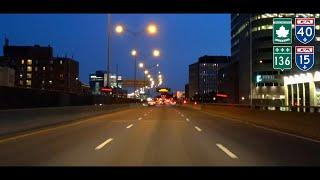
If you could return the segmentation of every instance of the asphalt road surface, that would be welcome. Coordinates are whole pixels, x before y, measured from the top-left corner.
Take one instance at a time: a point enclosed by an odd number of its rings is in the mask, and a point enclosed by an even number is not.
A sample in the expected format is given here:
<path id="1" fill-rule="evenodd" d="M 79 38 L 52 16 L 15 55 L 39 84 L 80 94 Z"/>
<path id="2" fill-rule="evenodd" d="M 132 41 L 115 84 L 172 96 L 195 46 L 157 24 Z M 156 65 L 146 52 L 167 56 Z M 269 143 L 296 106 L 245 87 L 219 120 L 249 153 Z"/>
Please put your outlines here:
<path id="1" fill-rule="evenodd" d="M 18 166 L 279 166 L 320 165 L 320 142 L 311 141 L 230 120 L 224 119 L 195 110 L 187 109 L 177 106 L 157 106 L 155 107 L 147 107 L 135 108 L 91 118 L 81 121 L 52 127 L 23 134 L 0 140 L 0 165 L 5 166 L 11 165 Z"/>

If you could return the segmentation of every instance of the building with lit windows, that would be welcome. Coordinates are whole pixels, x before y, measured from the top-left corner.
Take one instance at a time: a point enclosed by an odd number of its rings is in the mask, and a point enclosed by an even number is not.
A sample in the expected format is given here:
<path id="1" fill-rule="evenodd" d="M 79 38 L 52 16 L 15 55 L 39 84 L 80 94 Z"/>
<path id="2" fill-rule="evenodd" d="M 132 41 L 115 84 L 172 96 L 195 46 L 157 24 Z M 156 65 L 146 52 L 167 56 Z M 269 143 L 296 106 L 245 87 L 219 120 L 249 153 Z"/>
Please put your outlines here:
<path id="1" fill-rule="evenodd" d="M 228 56 L 204 56 L 199 58 L 198 62 L 189 65 L 189 86 L 188 90 L 189 90 L 188 94 L 189 98 L 193 99 L 198 96 L 199 100 L 204 100 L 203 98 L 207 97 L 208 94 L 211 94 L 218 91 L 218 71 L 220 67 L 221 66 L 226 63 L 230 62 L 230 57 Z"/>
<path id="2" fill-rule="evenodd" d="M 307 45 L 315 46 L 315 67 L 311 70 L 316 70 L 318 63 L 319 65 L 320 46 L 319 47 L 320 39 L 320 19 L 319 21 L 320 14 L 304 14 L 280 13 L 266 14 L 231 14 L 231 60 L 234 62 L 238 62 L 238 78 L 239 83 L 238 92 L 235 92 L 238 98 L 235 103 L 250 104 L 252 95 L 252 104 L 275 105 L 283 105 L 285 102 L 285 90 L 283 76 L 298 73 L 302 72 L 295 67 L 294 52 L 293 53 L 292 70 L 286 70 L 282 71 L 273 69 L 273 55 L 272 28 L 273 18 L 292 18 L 293 38 L 292 46 L 300 45 L 296 39 L 294 33 L 294 17 L 316 17 L 316 39 Z"/>
<path id="3" fill-rule="evenodd" d="M 89 75 L 89 84 L 92 91 L 92 94 L 100 94 L 104 93 L 101 91 L 102 88 L 107 87 L 107 77 L 108 73 L 105 71 L 103 71 L 99 70 L 101 71 L 96 71 L 96 72 Z M 111 88 L 120 92 L 121 92 L 122 86 L 122 76 L 120 75 L 113 74 L 109 74 L 109 83 Z"/>
<path id="4" fill-rule="evenodd" d="M 32 46 L 15 46 L 9 45 L 9 41 L 6 39 L 3 49 L 4 57 L 5 59 L 0 62 L 1 65 L 13 68 L 15 71 L 15 87 L 26 88 L 30 88 L 46 90 L 60 91 L 64 92 L 77 93 L 81 85 L 79 79 L 79 63 L 71 58 L 61 57 L 53 57 L 53 50 L 51 46 L 46 47 L 42 47 L 38 45 Z"/>

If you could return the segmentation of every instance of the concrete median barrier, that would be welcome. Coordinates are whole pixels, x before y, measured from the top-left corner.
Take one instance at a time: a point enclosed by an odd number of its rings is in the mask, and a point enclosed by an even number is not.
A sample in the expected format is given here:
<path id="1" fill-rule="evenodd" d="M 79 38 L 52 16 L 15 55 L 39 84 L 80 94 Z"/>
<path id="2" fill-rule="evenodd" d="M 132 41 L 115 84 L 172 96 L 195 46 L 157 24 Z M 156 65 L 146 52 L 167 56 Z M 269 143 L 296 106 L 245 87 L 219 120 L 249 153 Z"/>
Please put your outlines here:
<path id="1" fill-rule="evenodd" d="M 121 110 L 131 108 L 137 107 L 141 104 L 123 104 L 105 105 L 99 105 L 85 106 L 78 106 L 58 107 L 40 108 L 22 109 L 0 110 L 0 136 L 11 134 L 27 130 L 34 129 L 56 124 L 77 120 L 93 116 L 96 116 Z"/>

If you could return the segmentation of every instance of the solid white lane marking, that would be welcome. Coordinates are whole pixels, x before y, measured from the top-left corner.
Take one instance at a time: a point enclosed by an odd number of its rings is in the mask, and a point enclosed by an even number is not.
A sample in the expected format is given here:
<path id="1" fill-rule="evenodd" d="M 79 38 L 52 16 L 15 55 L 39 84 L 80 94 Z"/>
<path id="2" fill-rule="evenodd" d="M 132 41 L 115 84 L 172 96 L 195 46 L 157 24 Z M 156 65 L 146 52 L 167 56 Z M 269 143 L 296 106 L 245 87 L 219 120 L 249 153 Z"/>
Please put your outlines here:
<path id="1" fill-rule="evenodd" d="M 203 130 L 201 129 L 197 126 L 195 126 L 195 129 L 200 132 Z"/>
<path id="2" fill-rule="evenodd" d="M 216 144 L 218 148 L 219 148 L 224 152 L 231 158 L 234 159 L 238 159 L 238 157 L 233 153 L 225 147 L 224 146 L 220 144 Z"/>
<path id="3" fill-rule="evenodd" d="M 187 121 L 189 122 L 190 121 L 187 117 L 186 120 Z"/>
<path id="4" fill-rule="evenodd" d="M 95 148 L 95 150 L 99 150 L 105 146 L 106 144 L 110 143 L 113 139 L 114 138 L 110 138 L 108 139 L 104 142 Z"/>
<path id="5" fill-rule="evenodd" d="M 126 127 L 128 129 L 132 127 L 133 125 L 134 124 L 130 124 L 130 125 Z"/>
<path id="6" fill-rule="evenodd" d="M 138 120 L 142 120 L 141 116 L 140 118 L 139 116 Z"/>

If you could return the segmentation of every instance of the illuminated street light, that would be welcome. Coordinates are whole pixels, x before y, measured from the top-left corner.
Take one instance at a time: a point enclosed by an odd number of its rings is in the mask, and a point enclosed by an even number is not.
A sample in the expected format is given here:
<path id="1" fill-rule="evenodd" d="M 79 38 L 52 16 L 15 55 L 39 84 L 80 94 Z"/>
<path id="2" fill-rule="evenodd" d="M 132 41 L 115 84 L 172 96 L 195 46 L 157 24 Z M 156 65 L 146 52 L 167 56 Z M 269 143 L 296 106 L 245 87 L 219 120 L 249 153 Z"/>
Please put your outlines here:
<path id="1" fill-rule="evenodd" d="M 160 70 L 158 73 L 159 74 L 161 74 Z"/>
<path id="2" fill-rule="evenodd" d="M 154 49 L 156 50 L 153 50 L 153 56 L 155 57 L 159 57 L 160 55 L 160 51 L 158 49 Z"/>
<path id="3" fill-rule="evenodd" d="M 132 57 L 133 56 L 136 56 L 137 54 L 137 52 L 134 48 L 131 52 Z"/>
<path id="4" fill-rule="evenodd" d="M 145 74 L 147 75 L 149 73 L 148 70 L 145 70 L 144 73 Z"/>
<path id="5" fill-rule="evenodd" d="M 115 32 L 118 34 L 122 34 L 124 30 L 124 27 L 121 25 L 117 25 L 115 28 Z"/>
<path id="6" fill-rule="evenodd" d="M 161 79 L 162 77 L 161 73 L 158 77 Z"/>
<path id="7" fill-rule="evenodd" d="M 151 76 L 149 73 L 147 77 L 150 78 Z"/>
<path id="8" fill-rule="evenodd" d="M 149 24 L 146 29 L 148 34 L 153 35 L 157 34 L 158 30 L 157 25 L 152 23 L 153 24 Z"/>
<path id="9" fill-rule="evenodd" d="M 156 64 L 156 67 L 159 67 L 159 64 Z"/>
<path id="10" fill-rule="evenodd" d="M 141 61 L 139 64 L 139 68 L 143 68 L 144 66 L 144 65 Z"/>

